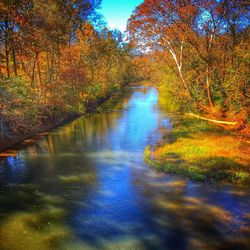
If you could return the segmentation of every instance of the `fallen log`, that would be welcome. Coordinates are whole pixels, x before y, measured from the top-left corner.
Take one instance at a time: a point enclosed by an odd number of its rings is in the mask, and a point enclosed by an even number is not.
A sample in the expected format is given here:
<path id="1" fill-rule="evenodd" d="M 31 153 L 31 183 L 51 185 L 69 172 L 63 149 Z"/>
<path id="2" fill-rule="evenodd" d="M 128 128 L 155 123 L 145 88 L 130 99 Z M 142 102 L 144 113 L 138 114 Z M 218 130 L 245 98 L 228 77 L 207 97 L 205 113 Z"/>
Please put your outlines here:
<path id="1" fill-rule="evenodd" d="M 8 150 L 8 151 L 1 153 L 0 154 L 0 158 L 10 157 L 14 157 L 17 156 L 17 152 L 15 151 Z"/>
<path id="2" fill-rule="evenodd" d="M 184 113 L 187 115 L 198 118 L 204 120 L 219 124 L 233 125 L 234 126 L 238 124 L 237 122 L 233 122 L 225 121 L 217 120 L 204 117 L 191 113 Z"/>

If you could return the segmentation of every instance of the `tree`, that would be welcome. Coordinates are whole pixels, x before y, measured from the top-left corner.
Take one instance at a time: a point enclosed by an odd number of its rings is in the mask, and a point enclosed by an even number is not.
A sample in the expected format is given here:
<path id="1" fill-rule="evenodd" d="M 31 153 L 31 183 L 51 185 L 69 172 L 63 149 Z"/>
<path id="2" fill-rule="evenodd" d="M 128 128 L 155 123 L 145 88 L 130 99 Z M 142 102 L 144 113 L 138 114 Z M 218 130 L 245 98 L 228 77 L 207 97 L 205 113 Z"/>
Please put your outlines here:
<path id="1" fill-rule="evenodd" d="M 216 112 L 219 110 L 215 106 L 219 104 L 224 107 L 227 102 L 223 102 L 221 96 L 224 98 L 229 98 L 227 91 L 232 85 L 228 84 L 232 78 L 232 72 L 239 72 L 240 68 L 239 66 L 243 67 L 242 58 L 237 57 L 236 49 L 238 44 L 242 42 L 243 34 L 246 30 L 248 26 L 248 22 L 249 6 L 243 1 L 238 1 L 196 0 L 188 1 L 182 0 L 178 1 L 158 0 L 146 0 L 136 8 L 128 22 L 127 27 L 131 43 L 136 45 L 141 51 L 161 53 L 162 56 L 167 54 L 163 53 L 167 50 L 175 65 L 176 71 L 190 99 L 201 102 L 203 109 L 208 111 L 207 103 L 211 112 Z M 168 67 L 172 68 L 172 63 L 167 59 Z M 242 86 L 246 86 L 246 77 Z"/>
<path id="2" fill-rule="evenodd" d="M 181 21 L 184 17 L 188 20 L 192 20 L 196 10 L 195 6 L 184 1 L 146 0 L 136 8 L 128 22 L 127 30 L 128 29 L 130 39 L 136 42 L 141 47 L 148 48 L 151 50 L 168 50 L 172 57 L 176 65 L 178 73 L 188 96 L 191 98 L 192 94 L 183 73 L 183 52 L 186 35 L 186 31 L 182 27 Z"/>

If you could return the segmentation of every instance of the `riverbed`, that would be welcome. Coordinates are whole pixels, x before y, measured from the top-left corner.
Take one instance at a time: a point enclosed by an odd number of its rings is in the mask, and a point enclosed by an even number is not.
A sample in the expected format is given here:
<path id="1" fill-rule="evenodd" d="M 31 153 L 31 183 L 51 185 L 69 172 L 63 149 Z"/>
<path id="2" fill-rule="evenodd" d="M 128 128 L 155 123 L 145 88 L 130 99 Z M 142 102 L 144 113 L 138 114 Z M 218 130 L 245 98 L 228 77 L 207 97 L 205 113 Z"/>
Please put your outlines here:
<path id="1" fill-rule="evenodd" d="M 164 249 L 248 249 L 250 245 L 250 187 L 235 185 L 200 183 L 192 182 L 185 179 L 158 172 L 148 167 L 144 162 L 144 150 L 147 145 L 153 145 L 159 141 L 162 136 L 162 131 L 171 130 L 171 122 L 158 106 L 158 91 L 151 87 L 131 87 L 120 103 L 108 108 L 101 113 L 87 115 L 52 131 L 33 144 L 18 150 L 17 155 L 0 159 L 0 249 Z"/>

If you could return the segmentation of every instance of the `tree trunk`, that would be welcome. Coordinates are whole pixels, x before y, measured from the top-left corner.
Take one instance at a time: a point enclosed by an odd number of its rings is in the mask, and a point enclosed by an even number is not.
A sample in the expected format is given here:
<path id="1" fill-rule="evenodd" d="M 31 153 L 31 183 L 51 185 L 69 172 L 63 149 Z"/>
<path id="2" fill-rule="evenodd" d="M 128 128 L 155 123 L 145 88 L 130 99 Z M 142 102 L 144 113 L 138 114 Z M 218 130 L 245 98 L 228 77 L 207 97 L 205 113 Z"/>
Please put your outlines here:
<path id="1" fill-rule="evenodd" d="M 181 44 L 180 51 L 180 55 L 179 62 L 177 56 L 170 42 L 168 40 L 167 45 L 168 43 L 168 49 L 172 56 L 176 64 L 180 78 L 186 90 L 187 94 L 190 100 L 191 98 L 192 100 L 192 94 L 187 84 L 187 82 L 186 82 L 182 72 L 182 63 L 183 47 L 183 43 Z"/>
<path id="2" fill-rule="evenodd" d="M 17 71 L 16 56 L 15 50 L 16 49 L 12 48 L 12 54 L 13 66 L 13 70 L 16 77 L 18 75 Z"/>
<path id="3" fill-rule="evenodd" d="M 204 117 L 191 113 L 184 113 L 187 115 L 191 116 L 204 120 L 209 121 L 215 123 L 222 124 L 231 125 L 235 125 L 233 126 L 237 125 L 237 122 L 233 121 L 234 122 L 225 121 L 217 120 Z"/>
<path id="4" fill-rule="evenodd" d="M 207 63 L 206 70 L 206 82 L 207 94 L 209 102 L 209 105 L 213 113 L 214 106 L 214 103 L 212 97 L 210 83 L 210 75 L 209 66 Z"/>
<path id="5" fill-rule="evenodd" d="M 57 66 L 57 77 L 56 78 L 60 77 L 59 76 L 59 74 L 61 66 L 61 55 L 60 48 L 60 44 L 58 41 L 57 46 L 57 61 L 58 59 Z"/>
<path id="6" fill-rule="evenodd" d="M 207 93 L 209 104 L 210 107 L 212 112 L 213 112 L 214 107 L 214 103 L 212 97 L 210 82 L 210 71 L 211 59 L 211 55 L 212 45 L 214 37 L 214 33 L 213 32 L 210 36 L 208 43 L 208 47 L 207 50 L 208 56 L 206 64 L 206 83 Z"/>
<path id="7" fill-rule="evenodd" d="M 55 56 L 54 52 L 52 52 L 51 61 L 51 79 L 53 83 L 55 79 L 55 75 L 56 71 L 55 73 L 55 67 L 56 63 Z"/>
<path id="8" fill-rule="evenodd" d="M 187 84 L 183 76 L 181 68 L 178 67 L 178 64 L 177 66 L 179 73 L 181 79 L 183 84 L 186 89 L 188 96 L 191 100 L 192 96 L 190 89 L 189 89 Z"/>
<path id="9" fill-rule="evenodd" d="M 33 66 L 32 69 L 31 82 L 31 86 L 32 88 L 35 87 L 35 69 L 38 56 L 39 53 L 36 53 Z"/>
<path id="10" fill-rule="evenodd" d="M 10 76 L 9 61 L 9 57 L 8 46 L 6 42 L 5 46 L 6 44 L 5 49 L 5 54 L 6 66 L 6 70 L 7 78 L 11 77 Z"/>
<path id="11" fill-rule="evenodd" d="M 42 79 L 40 66 L 39 57 L 37 59 L 37 66 L 38 76 L 40 87 L 40 88 L 42 91 L 42 93 L 44 89 L 43 88 L 43 84 Z"/>
<path id="12" fill-rule="evenodd" d="M 8 31 L 9 31 L 8 23 L 8 19 L 6 16 L 5 21 L 5 37 L 4 39 L 5 43 L 4 41 L 5 47 L 5 56 L 6 70 L 7 78 L 11 77 L 10 76 L 9 60 L 9 35 Z"/>

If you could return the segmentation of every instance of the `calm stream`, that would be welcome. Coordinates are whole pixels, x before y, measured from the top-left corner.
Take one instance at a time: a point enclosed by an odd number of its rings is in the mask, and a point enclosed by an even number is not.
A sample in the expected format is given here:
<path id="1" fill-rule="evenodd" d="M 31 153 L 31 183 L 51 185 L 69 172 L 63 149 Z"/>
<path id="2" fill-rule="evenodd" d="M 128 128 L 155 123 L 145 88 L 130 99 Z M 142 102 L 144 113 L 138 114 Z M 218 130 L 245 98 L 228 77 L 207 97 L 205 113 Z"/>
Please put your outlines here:
<path id="1" fill-rule="evenodd" d="M 143 154 L 145 147 L 156 143 L 161 137 L 162 130 L 171 129 L 170 122 L 159 108 L 157 91 L 153 88 L 131 88 L 123 100 L 112 109 L 101 113 L 82 117 L 45 135 L 33 145 L 21 148 L 16 157 L 0 158 L 0 249 L 33 249 L 197 249 L 247 249 L 250 245 L 250 192 L 249 188 L 232 185 L 207 184 L 193 183 L 183 179 L 169 176 L 152 170 L 144 163 Z"/>

